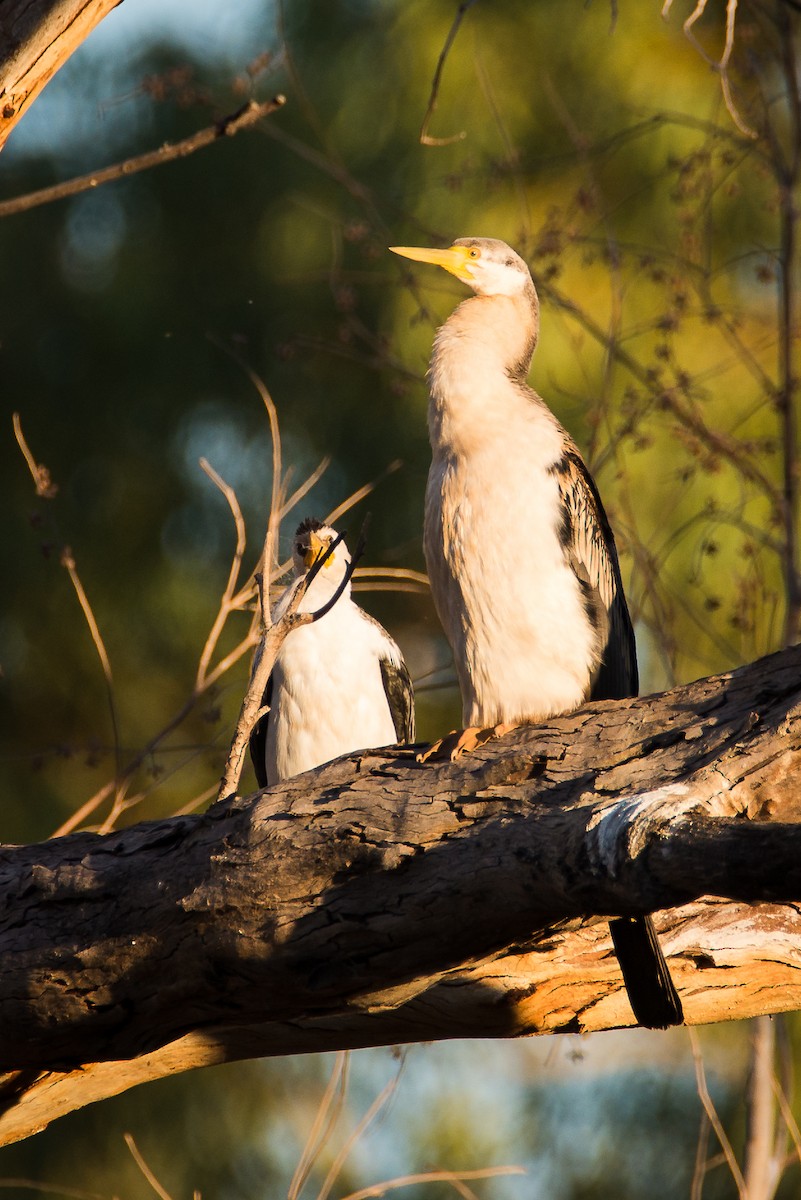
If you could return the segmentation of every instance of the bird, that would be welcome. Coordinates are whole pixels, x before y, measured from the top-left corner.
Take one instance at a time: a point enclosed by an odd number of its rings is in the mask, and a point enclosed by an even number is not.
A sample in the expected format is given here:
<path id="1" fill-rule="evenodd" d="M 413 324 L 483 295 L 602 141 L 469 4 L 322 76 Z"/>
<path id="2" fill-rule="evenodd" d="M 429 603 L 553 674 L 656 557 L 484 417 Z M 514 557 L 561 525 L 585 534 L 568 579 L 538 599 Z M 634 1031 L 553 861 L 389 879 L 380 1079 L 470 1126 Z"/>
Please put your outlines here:
<path id="1" fill-rule="evenodd" d="M 255 725 L 248 746 L 259 787 L 269 786 L 353 751 L 415 741 L 415 721 L 412 683 L 400 649 L 381 624 L 353 602 L 349 577 L 339 598 L 320 619 L 292 630 L 282 643 L 262 698 L 262 706 L 270 709 Z M 352 558 L 334 529 L 309 516 L 300 523 L 293 537 L 292 554 L 295 578 L 278 599 L 271 614 L 274 622 L 280 619 L 310 568 L 322 558 L 322 564 L 300 602 L 298 612 L 315 613 L 331 600 L 346 577 Z"/>
<path id="2" fill-rule="evenodd" d="M 541 722 L 590 701 L 637 696 L 639 685 L 634 631 L 624 594 L 614 537 L 595 483 L 574 441 L 526 379 L 539 336 L 539 301 L 530 271 L 524 259 L 502 240 L 462 236 L 448 248 L 390 247 L 397 255 L 444 268 L 473 290 L 436 332 L 428 373 L 428 426 L 432 457 L 425 497 L 424 552 L 434 603 L 453 653 L 462 699 L 464 729 L 456 748 L 476 746 L 489 729 L 500 734 L 517 724 Z M 682 1008 L 649 915 L 616 918 L 609 924 L 632 1008 L 640 1024 L 658 1029 L 683 1022 Z"/>

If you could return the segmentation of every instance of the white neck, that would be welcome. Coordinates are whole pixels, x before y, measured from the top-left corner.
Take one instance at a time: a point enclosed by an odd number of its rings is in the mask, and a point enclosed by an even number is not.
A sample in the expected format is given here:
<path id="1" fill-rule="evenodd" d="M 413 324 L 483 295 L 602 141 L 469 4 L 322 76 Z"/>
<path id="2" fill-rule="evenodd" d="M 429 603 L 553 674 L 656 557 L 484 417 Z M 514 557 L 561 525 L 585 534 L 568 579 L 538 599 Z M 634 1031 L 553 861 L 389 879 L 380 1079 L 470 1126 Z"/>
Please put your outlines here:
<path id="1" fill-rule="evenodd" d="M 518 296 L 475 296 L 464 301 L 438 331 L 435 339 L 429 371 L 429 434 L 433 450 L 469 450 L 480 431 L 495 428 L 501 429 L 518 412 L 522 414 L 538 401 L 534 394 L 518 387 L 525 380 L 536 343 L 538 328 L 538 305 L 533 290 Z"/>

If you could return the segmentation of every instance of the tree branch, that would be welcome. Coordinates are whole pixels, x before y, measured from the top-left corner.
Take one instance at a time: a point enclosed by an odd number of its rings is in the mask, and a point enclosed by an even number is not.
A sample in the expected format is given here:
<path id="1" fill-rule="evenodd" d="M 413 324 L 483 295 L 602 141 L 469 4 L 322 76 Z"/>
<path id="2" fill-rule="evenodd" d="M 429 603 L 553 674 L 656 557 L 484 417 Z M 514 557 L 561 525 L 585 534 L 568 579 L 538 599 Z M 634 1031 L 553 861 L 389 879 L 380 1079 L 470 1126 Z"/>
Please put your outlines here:
<path id="1" fill-rule="evenodd" d="M 60 1114 L 149 1078 L 231 1058 L 459 1036 L 504 1036 L 613 1027 L 633 1023 L 602 917 L 672 907 L 657 923 L 690 1024 L 801 1007 L 801 818 L 801 647 L 732 672 L 646 699 L 596 704 L 538 727 L 524 727 L 453 764 L 419 764 L 410 750 L 358 753 L 246 800 L 217 804 L 204 815 L 145 823 L 108 836 L 85 833 L 0 853 L 0 1067 L 8 1072 L 0 1141 L 17 1139 Z"/>
<path id="2" fill-rule="evenodd" d="M 166 143 L 155 150 L 56 185 L 0 202 L 0 218 L 93 189 L 103 184 L 189 155 L 221 138 L 232 136 L 244 129 L 251 127 L 264 117 L 276 111 L 284 105 L 285 97 L 279 94 L 268 101 L 260 103 L 250 101 L 236 112 L 176 143 Z"/>

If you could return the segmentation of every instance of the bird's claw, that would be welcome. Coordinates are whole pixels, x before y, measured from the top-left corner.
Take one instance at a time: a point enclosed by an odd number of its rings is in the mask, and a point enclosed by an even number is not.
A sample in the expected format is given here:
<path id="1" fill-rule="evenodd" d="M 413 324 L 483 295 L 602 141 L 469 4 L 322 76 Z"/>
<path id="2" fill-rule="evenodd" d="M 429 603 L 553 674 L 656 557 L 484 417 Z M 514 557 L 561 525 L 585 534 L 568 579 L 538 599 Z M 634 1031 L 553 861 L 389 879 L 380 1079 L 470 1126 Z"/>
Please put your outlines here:
<path id="1" fill-rule="evenodd" d="M 447 761 L 453 762 L 464 754 L 470 753 L 485 743 L 497 737 L 500 737 L 517 727 L 514 723 L 502 723 L 491 727 L 469 727 L 465 729 L 452 731 L 444 737 L 436 741 L 424 751 L 417 754 L 416 760 L 421 763 Z"/>

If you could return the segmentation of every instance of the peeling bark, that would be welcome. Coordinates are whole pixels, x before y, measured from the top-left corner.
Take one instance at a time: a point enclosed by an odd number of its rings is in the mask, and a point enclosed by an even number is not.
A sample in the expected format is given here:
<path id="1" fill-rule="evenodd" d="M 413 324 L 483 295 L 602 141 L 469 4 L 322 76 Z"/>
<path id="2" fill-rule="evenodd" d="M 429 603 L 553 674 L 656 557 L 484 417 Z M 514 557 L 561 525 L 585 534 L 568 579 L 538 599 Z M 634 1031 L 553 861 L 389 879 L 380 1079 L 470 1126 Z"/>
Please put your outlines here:
<path id="1" fill-rule="evenodd" d="M 801 672 L 801 647 L 738 670 L 650 698 L 593 705 L 539 727 L 524 727 L 456 763 L 418 764 L 410 751 L 359 753 L 258 795 L 216 805 L 205 815 L 145 823 L 112 835 L 77 834 L 41 845 L 0 850 L 0 1068 L 6 1072 L 0 1142 L 24 1136 L 65 1112 L 149 1078 L 241 1057 L 462 1036 L 509 1036 L 618 1027 L 633 1022 L 603 917 L 658 909 L 657 926 L 690 1024 L 801 1007 Z"/>

